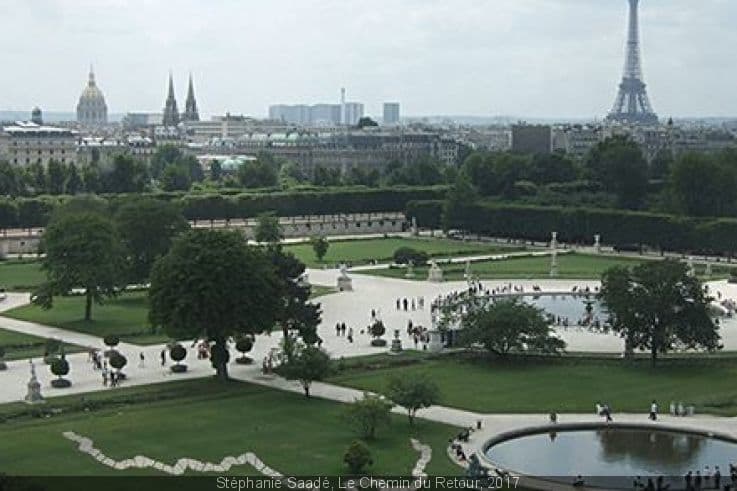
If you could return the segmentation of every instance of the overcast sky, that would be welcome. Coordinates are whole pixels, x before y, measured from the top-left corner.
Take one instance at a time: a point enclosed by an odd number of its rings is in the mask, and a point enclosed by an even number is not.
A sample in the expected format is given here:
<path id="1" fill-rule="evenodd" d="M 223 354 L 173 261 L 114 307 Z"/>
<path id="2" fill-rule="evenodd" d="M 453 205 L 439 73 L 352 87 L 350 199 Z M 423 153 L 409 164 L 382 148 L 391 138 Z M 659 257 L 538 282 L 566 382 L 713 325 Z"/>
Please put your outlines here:
<path id="1" fill-rule="evenodd" d="M 191 70 L 202 115 L 229 112 L 263 116 L 271 103 L 309 103 L 338 101 L 340 86 L 346 86 L 349 100 L 364 102 L 370 114 L 379 114 L 382 101 L 400 100 L 403 115 L 509 115 L 535 117 L 602 117 L 611 107 L 623 67 L 627 11 L 627 0 L 61 0 L 0 0 L 0 109 L 26 110 L 36 104 L 49 111 L 72 111 L 86 80 L 89 63 L 93 63 L 111 112 L 160 111 L 164 102 L 168 71 L 173 70 L 179 105 L 184 105 L 187 75 Z M 640 10 L 645 78 L 654 108 L 662 116 L 737 116 L 737 0 L 642 0 Z"/>

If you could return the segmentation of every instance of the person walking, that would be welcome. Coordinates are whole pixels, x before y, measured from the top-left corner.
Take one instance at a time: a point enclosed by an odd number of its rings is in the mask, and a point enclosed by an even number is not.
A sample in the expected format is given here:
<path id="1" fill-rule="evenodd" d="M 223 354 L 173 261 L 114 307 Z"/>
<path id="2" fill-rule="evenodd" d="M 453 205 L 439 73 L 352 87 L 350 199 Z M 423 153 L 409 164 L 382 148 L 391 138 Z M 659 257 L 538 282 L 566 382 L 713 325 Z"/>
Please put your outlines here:
<path id="1" fill-rule="evenodd" d="M 336 333 L 336 337 L 338 337 L 340 336 L 341 328 L 339 321 L 338 323 L 336 323 L 335 329 Z"/>
<path id="2" fill-rule="evenodd" d="M 348 331 L 347 340 L 348 338 L 349 343 L 353 343 L 353 328 L 349 328 Z"/>
<path id="3" fill-rule="evenodd" d="M 653 400 L 650 407 L 649 419 L 652 421 L 657 421 L 658 407 L 656 400 Z"/>
<path id="4" fill-rule="evenodd" d="M 102 374 L 103 386 L 106 387 L 108 386 L 108 373 L 107 368 L 106 368 L 102 370 Z"/>
<path id="5" fill-rule="evenodd" d="M 141 351 L 139 354 L 139 368 L 143 369 L 145 366 L 145 357 L 143 352 Z"/>
<path id="6" fill-rule="evenodd" d="M 160 353 L 161 363 L 161 367 L 165 366 L 166 362 L 166 349 L 162 349 Z"/>

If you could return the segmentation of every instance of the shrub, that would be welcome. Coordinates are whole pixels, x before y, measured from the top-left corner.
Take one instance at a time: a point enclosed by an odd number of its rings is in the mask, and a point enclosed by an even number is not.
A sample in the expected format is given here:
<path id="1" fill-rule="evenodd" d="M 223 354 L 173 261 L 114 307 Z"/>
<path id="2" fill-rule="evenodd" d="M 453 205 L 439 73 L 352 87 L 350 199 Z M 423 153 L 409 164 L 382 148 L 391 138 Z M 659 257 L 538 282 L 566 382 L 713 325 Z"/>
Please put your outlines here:
<path id="1" fill-rule="evenodd" d="M 171 347 L 170 352 L 170 358 L 178 364 L 186 358 L 187 352 L 185 348 L 180 344 L 176 344 Z"/>
<path id="2" fill-rule="evenodd" d="M 103 338 L 103 343 L 111 348 L 112 348 L 118 345 L 120 341 L 119 336 L 115 335 L 108 335 Z"/>
<path id="3" fill-rule="evenodd" d="M 127 364 L 127 360 L 125 356 L 115 350 L 109 357 L 109 365 L 119 371 L 123 369 L 123 367 Z"/>
<path id="4" fill-rule="evenodd" d="M 385 347 L 387 346 L 387 342 L 385 339 L 377 338 L 372 340 L 370 344 L 371 344 L 372 347 Z"/>
<path id="5" fill-rule="evenodd" d="M 361 441 L 355 440 L 357 441 L 352 442 L 346 450 L 342 461 L 347 465 L 352 474 L 361 474 L 365 467 L 373 464 L 373 462 L 369 448 Z"/>
<path id="6" fill-rule="evenodd" d="M 376 320 L 369 328 L 371 335 L 375 338 L 379 338 L 385 334 L 386 330 L 384 323 L 380 320 Z"/>
<path id="7" fill-rule="evenodd" d="M 51 385 L 56 388 L 65 388 L 71 386 L 71 382 L 62 378 L 69 373 L 70 369 L 69 363 L 66 359 L 62 357 L 63 358 L 56 358 L 51 364 L 50 368 L 52 373 L 58 377 L 58 379 L 52 381 Z"/>
<path id="8" fill-rule="evenodd" d="M 375 437 L 377 429 L 381 426 L 390 424 L 390 414 L 393 404 L 382 397 L 365 392 L 362 399 L 357 399 L 347 407 L 345 418 L 348 423 L 362 438 L 371 439 Z"/>
<path id="9" fill-rule="evenodd" d="M 254 361 L 250 357 L 246 356 L 246 353 L 250 352 L 253 347 L 253 339 L 249 336 L 243 336 L 237 340 L 236 345 L 236 349 L 243 355 L 236 359 L 236 363 L 243 364 L 250 364 Z"/>
<path id="10" fill-rule="evenodd" d="M 426 252 L 417 250 L 409 247 L 400 247 L 394 252 L 393 259 L 396 264 L 407 264 L 411 261 L 415 265 L 425 265 L 429 259 L 429 256 Z"/>

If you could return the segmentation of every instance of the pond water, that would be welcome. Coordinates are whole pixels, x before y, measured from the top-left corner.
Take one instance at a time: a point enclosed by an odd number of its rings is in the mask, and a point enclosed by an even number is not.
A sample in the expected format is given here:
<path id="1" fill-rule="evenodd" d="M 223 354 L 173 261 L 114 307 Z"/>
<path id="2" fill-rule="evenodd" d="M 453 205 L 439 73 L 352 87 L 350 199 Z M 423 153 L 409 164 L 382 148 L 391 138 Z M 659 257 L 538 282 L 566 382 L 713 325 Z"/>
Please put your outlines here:
<path id="1" fill-rule="evenodd" d="M 598 318 L 602 324 L 607 321 L 607 314 L 603 307 L 593 294 L 588 296 L 574 295 L 543 295 L 539 296 L 527 295 L 519 297 L 522 301 L 536 306 L 544 310 L 547 314 L 569 320 L 569 324 L 574 325 L 581 321 L 587 317 L 587 304 L 591 304 L 591 309 L 592 320 Z"/>
<path id="2" fill-rule="evenodd" d="M 671 485 L 671 489 L 680 489 L 684 483 L 683 476 L 689 471 L 704 473 L 706 465 L 713 471 L 718 465 L 722 474 L 729 474 L 729 463 L 737 461 L 737 443 L 693 434 L 645 429 L 607 428 L 594 430 L 580 430 L 535 434 L 512 439 L 491 446 L 486 452 L 487 457 L 500 466 L 529 476 L 563 476 L 550 479 L 567 482 L 577 475 L 585 476 L 586 485 L 607 487 L 618 489 L 632 489 L 634 476 L 651 477 L 664 476 Z"/>

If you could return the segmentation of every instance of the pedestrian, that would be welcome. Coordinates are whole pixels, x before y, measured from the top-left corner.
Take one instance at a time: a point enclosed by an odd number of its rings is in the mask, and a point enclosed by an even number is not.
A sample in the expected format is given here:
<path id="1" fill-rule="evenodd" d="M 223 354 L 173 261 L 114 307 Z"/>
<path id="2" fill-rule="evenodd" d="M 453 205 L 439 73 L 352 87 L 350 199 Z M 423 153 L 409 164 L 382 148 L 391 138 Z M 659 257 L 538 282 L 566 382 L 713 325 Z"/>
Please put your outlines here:
<path id="1" fill-rule="evenodd" d="M 339 337 L 340 335 L 341 328 L 340 323 L 336 323 L 335 329 L 336 331 L 336 337 Z"/>
<path id="2" fill-rule="evenodd" d="M 371 317 L 372 321 L 376 319 L 376 313 L 375 309 L 372 309 L 371 312 Z"/>
<path id="3" fill-rule="evenodd" d="M 405 297 L 403 300 L 403 305 L 404 311 L 408 311 L 408 301 Z"/>
<path id="4" fill-rule="evenodd" d="M 697 491 L 702 489 L 702 484 L 703 480 L 701 474 L 699 470 L 697 470 L 694 479 L 694 487 Z"/>
<path id="5" fill-rule="evenodd" d="M 348 331 L 347 340 L 348 338 L 349 343 L 353 343 L 353 328 L 349 328 Z"/>
<path id="6" fill-rule="evenodd" d="M 649 419 L 653 421 L 657 421 L 658 407 L 656 400 L 653 400 L 650 407 Z"/>
<path id="7" fill-rule="evenodd" d="M 107 369 L 103 369 L 102 372 L 103 386 L 106 387 L 107 387 L 108 383 L 108 374 Z"/>
<path id="8" fill-rule="evenodd" d="M 143 352 L 141 351 L 139 354 L 139 368 L 144 368 L 145 364 L 145 357 Z"/>
<path id="9" fill-rule="evenodd" d="M 166 362 L 166 349 L 162 349 L 160 353 L 161 363 L 161 367 L 165 366 Z"/>
<path id="10" fill-rule="evenodd" d="M 342 324 L 341 322 L 341 333 L 344 338 L 346 334 L 347 327 L 344 321 Z"/>
<path id="11" fill-rule="evenodd" d="M 411 310 L 414 311 L 416 310 L 416 305 L 415 300 L 413 297 L 411 300 Z"/>
<path id="12" fill-rule="evenodd" d="M 401 310 L 401 301 L 402 300 L 398 299 L 396 301 L 396 310 Z"/>
<path id="13" fill-rule="evenodd" d="M 115 372 L 113 371 L 111 371 L 110 376 L 110 387 L 112 388 L 116 387 L 117 383 L 117 376 Z"/>
<path id="14" fill-rule="evenodd" d="M 713 476 L 714 484 L 714 488 L 718 490 L 719 488 L 720 490 L 721 480 L 721 473 L 719 467 L 720 466 L 715 466 L 715 470 Z"/>

